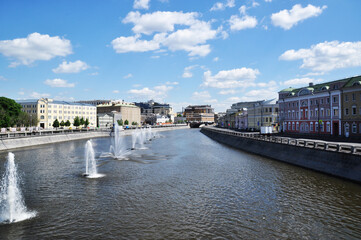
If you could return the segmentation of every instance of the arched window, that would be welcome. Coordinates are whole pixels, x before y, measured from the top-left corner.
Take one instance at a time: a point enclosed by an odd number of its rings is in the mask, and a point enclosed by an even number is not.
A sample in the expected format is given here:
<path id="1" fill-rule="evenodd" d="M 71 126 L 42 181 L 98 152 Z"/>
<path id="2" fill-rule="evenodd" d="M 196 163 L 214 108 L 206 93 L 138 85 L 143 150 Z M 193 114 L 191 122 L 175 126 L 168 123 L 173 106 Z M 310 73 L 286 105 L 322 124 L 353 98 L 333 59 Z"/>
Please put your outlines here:
<path id="1" fill-rule="evenodd" d="M 313 122 L 310 122 L 310 130 L 312 133 L 313 129 Z"/>

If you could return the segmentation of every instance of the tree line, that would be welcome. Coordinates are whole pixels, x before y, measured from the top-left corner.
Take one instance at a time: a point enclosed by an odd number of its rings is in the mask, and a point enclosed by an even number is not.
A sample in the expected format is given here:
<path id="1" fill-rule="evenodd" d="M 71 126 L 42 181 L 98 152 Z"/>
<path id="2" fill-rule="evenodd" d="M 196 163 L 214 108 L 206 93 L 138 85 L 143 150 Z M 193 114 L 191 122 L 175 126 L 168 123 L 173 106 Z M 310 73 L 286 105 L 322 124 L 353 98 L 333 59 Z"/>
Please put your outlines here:
<path id="1" fill-rule="evenodd" d="M 80 118 L 77 116 L 74 118 L 73 125 L 73 126 L 77 127 L 83 125 L 86 127 L 90 124 L 90 123 L 87 117 L 84 121 L 84 117 Z M 59 123 L 58 119 L 55 119 L 52 126 L 55 128 L 58 128 L 59 126 L 63 127 L 66 126 L 68 127 L 72 125 L 68 119 L 65 123 L 63 120 L 60 122 Z"/>
<path id="2" fill-rule="evenodd" d="M 13 127 L 15 126 L 20 127 L 26 127 L 35 126 L 38 124 L 38 120 L 36 114 L 31 114 L 21 111 L 22 106 L 12 99 L 11 99 L 4 97 L 0 97 L 0 127 L 2 128 Z"/>

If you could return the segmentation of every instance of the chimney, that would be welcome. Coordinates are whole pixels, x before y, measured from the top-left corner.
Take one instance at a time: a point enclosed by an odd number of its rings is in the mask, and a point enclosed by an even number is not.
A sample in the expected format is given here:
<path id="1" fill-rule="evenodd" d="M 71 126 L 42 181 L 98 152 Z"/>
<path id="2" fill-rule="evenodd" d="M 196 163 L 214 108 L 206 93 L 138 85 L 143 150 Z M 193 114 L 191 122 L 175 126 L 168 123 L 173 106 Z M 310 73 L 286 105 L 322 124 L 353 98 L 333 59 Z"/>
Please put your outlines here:
<path id="1" fill-rule="evenodd" d="M 309 84 L 309 87 L 312 87 L 313 85 L 313 83 L 311 81 Z"/>

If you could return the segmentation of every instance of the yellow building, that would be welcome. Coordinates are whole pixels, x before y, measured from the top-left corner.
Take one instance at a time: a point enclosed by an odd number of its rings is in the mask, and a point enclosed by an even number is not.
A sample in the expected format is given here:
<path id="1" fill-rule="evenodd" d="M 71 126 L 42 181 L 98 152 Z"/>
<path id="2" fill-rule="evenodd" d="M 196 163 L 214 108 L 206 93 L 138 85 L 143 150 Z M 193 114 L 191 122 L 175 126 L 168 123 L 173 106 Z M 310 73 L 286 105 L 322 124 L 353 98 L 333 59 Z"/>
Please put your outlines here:
<path id="1" fill-rule="evenodd" d="M 60 122 L 63 121 L 65 122 L 69 120 L 72 127 L 75 117 L 83 118 L 84 120 L 88 119 L 90 127 L 96 127 L 96 107 L 88 104 L 81 103 L 77 103 L 62 101 L 57 101 L 52 99 L 46 98 L 41 98 L 37 100 L 21 100 L 17 101 L 22 107 L 22 111 L 31 114 L 36 114 L 39 122 L 37 126 L 46 129 L 52 128 L 53 123 L 56 119 Z"/>

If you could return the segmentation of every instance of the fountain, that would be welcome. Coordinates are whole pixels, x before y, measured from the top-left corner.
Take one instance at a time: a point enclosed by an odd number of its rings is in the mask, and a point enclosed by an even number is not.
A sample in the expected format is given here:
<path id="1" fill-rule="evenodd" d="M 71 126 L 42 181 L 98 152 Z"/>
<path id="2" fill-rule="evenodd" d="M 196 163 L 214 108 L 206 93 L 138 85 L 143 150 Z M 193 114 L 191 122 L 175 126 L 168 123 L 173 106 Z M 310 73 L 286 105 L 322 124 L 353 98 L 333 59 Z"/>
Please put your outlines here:
<path id="1" fill-rule="evenodd" d="M 110 147 L 110 151 L 111 152 L 102 154 L 100 157 L 109 157 L 120 160 L 128 160 L 128 157 L 127 157 L 130 153 L 130 151 L 126 151 L 125 147 L 123 143 L 123 137 L 121 132 L 123 129 L 122 127 L 115 123 L 114 126 L 114 130 L 113 134 L 112 143 Z"/>
<path id="2" fill-rule="evenodd" d="M 144 145 L 146 137 L 145 129 L 141 129 L 143 128 L 139 129 L 136 129 L 132 134 L 132 146 L 131 150 L 140 149 L 148 149 L 144 147 Z M 138 144 L 138 148 L 137 146 Z"/>
<path id="3" fill-rule="evenodd" d="M 136 148 L 136 144 L 139 138 L 141 133 L 139 129 L 136 129 L 132 134 L 132 146 L 131 150 L 135 150 Z"/>
<path id="4" fill-rule="evenodd" d="M 86 167 L 86 171 L 83 175 L 84 177 L 91 178 L 97 178 L 105 176 L 97 173 L 97 168 L 96 164 L 95 155 L 91 140 L 88 140 L 85 147 L 85 153 Z"/>
<path id="5" fill-rule="evenodd" d="M 36 212 L 31 212 L 27 211 L 19 185 L 19 178 L 17 174 L 17 167 L 14 161 L 14 154 L 9 152 L 6 167 L 6 171 L 2 179 L 2 183 L 0 187 L 1 190 L 0 195 L 0 222 L 12 223 L 22 221 L 34 217 L 36 214 Z"/>

